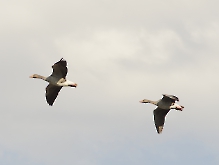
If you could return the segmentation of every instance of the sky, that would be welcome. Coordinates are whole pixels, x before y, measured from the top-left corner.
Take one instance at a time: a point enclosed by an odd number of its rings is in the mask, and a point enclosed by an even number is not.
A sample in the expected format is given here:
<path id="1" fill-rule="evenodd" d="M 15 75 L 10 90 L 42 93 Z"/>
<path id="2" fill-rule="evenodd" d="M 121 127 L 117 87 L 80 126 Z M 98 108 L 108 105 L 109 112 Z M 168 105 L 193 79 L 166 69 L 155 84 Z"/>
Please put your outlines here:
<path id="1" fill-rule="evenodd" d="M 87 0 L 75 1 L 65 0 L 61 1 L 53 0 L 16 0 L 2 1 L 0 3 L 0 54 L 1 58 L 0 73 L 2 77 L 0 119 L 0 165 L 7 165 L 130 165 L 140 165 L 144 164 L 163 165 L 195 165 L 215 165 L 219 163 L 219 158 L 218 105 L 219 39 L 218 0 L 192 0 L 165 1 L 155 0 Z M 30 79 L 29 76 L 35 73 L 48 77 L 52 71 L 51 66 L 63 57 L 68 63 L 68 79 L 78 84 L 77 88 L 63 88 L 53 106 L 49 106 L 45 100 L 45 89 L 47 82 L 35 79 Z M 153 120 L 153 110 L 157 107 L 147 104 L 139 104 L 140 100 L 144 99 L 159 100 L 163 94 L 173 94 L 180 98 L 179 104 L 185 107 L 183 112 L 172 110 L 168 113 L 162 134 L 157 134 Z"/>

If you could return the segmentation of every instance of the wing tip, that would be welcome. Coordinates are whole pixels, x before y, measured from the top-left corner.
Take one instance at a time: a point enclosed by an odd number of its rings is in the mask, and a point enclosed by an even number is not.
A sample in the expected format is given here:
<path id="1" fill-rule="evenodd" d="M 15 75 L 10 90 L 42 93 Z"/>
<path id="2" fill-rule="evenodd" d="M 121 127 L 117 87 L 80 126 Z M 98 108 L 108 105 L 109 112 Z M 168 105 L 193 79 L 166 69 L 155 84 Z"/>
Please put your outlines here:
<path id="1" fill-rule="evenodd" d="M 53 69 L 56 65 L 57 68 L 58 64 L 60 66 L 67 67 L 67 61 L 63 58 L 60 59 L 60 60 L 55 63 L 54 64 L 52 67 Z"/>
<path id="2" fill-rule="evenodd" d="M 176 101 L 179 101 L 179 98 L 178 97 L 174 95 L 162 94 L 164 97 L 167 97 Z"/>
<path id="3" fill-rule="evenodd" d="M 63 58 L 61 58 L 60 61 L 67 61 Z"/>
<path id="4" fill-rule="evenodd" d="M 50 101 L 49 103 L 48 98 L 46 98 L 46 100 L 49 106 L 53 106 L 54 101 L 52 102 Z"/>

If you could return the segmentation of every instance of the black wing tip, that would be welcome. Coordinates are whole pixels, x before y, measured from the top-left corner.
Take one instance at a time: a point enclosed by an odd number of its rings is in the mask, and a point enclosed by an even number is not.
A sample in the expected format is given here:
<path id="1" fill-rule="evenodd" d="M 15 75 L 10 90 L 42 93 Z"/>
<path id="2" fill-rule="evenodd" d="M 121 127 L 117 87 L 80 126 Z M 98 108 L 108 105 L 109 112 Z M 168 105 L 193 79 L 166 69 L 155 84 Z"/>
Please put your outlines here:
<path id="1" fill-rule="evenodd" d="M 62 58 L 57 62 L 54 64 L 58 64 L 63 66 L 67 66 L 67 61 L 63 58 Z"/>
<path id="2" fill-rule="evenodd" d="M 53 106 L 54 101 L 52 102 L 48 102 L 50 101 L 46 100 L 49 106 Z"/>
<path id="3" fill-rule="evenodd" d="M 60 61 L 67 61 L 63 58 L 61 58 Z"/>
<path id="4" fill-rule="evenodd" d="M 174 95 L 162 94 L 164 97 L 167 97 L 173 100 L 178 101 L 179 101 L 178 97 Z"/>
<path id="5" fill-rule="evenodd" d="M 67 61 L 63 58 L 62 58 L 57 62 L 56 63 L 62 62 L 66 62 Z"/>

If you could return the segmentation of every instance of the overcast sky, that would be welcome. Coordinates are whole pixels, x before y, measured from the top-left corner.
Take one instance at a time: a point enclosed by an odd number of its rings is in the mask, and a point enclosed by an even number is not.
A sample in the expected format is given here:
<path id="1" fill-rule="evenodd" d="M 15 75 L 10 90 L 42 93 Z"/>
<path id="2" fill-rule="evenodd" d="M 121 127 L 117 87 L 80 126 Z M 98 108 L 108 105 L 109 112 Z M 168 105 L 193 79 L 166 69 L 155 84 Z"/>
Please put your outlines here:
<path id="1" fill-rule="evenodd" d="M 0 142 L 0 165 L 7 165 L 141 165 L 146 164 L 161 165 L 195 165 L 214 165 L 219 163 L 218 103 L 219 42 L 219 2 L 215 0 L 180 0 L 176 1 L 170 0 L 163 1 L 155 0 L 82 0 L 78 1 L 66 0 L 19 0 L 0 0 L 0 52 L 1 60 L 0 71 L 1 75 Z M 45 89 L 47 82 L 28 78 L 35 73 L 48 77 L 52 71 L 51 66 L 63 57 L 67 61 L 69 70 L 67 78 L 77 83 L 77 88 L 63 88 L 52 107 L 45 102 Z M 171 111 L 167 116 L 163 132 L 160 136 L 156 132 L 153 120 L 154 105 L 142 104 L 138 101 L 144 99 L 159 100 L 164 93 L 179 96 L 179 104 L 185 106 L 184 111 Z"/>

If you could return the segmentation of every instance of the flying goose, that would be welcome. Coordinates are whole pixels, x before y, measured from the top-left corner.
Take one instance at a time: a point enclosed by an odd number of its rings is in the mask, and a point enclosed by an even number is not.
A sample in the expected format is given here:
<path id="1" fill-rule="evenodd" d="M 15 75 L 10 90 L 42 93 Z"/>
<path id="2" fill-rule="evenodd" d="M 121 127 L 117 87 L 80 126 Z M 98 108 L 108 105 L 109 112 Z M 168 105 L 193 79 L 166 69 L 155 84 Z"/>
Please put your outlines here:
<path id="1" fill-rule="evenodd" d="M 66 80 L 66 76 L 68 71 L 67 67 L 67 63 L 62 57 L 61 60 L 57 62 L 52 66 L 53 70 L 52 74 L 48 77 L 46 77 L 36 74 L 31 75 L 30 78 L 36 78 L 41 79 L 45 81 L 49 82 L 49 84 L 46 88 L 46 100 L 49 105 L 52 106 L 59 92 L 62 88 L 63 87 L 68 87 L 66 86 L 73 87 L 77 87 L 77 84 L 68 80 Z"/>
<path id="2" fill-rule="evenodd" d="M 164 126 L 165 118 L 165 117 L 170 110 L 171 109 L 175 109 L 181 111 L 182 111 L 184 107 L 175 103 L 176 101 L 180 101 L 179 100 L 176 96 L 172 95 L 163 94 L 163 98 L 157 101 L 153 101 L 145 99 L 140 101 L 140 103 L 150 103 L 156 105 L 157 107 L 153 112 L 154 116 L 154 120 L 156 128 L 156 129 L 159 135 L 162 131 Z"/>

